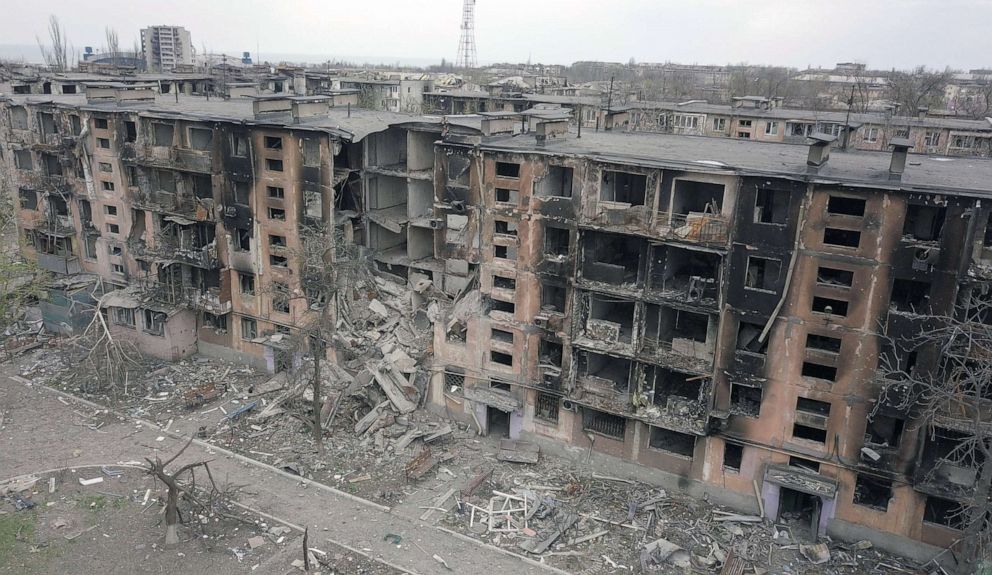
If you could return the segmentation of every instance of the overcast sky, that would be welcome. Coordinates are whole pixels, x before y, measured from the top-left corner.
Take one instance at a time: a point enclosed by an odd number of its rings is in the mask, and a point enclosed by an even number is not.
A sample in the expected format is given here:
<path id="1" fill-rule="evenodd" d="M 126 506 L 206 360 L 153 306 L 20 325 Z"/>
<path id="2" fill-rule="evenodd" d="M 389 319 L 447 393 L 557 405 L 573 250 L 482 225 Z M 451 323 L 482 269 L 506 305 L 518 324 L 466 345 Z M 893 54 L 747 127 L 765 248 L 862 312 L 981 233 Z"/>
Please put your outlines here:
<path id="1" fill-rule="evenodd" d="M 801 67 L 856 60 L 877 68 L 927 66 L 961 68 L 992 67 L 992 0 L 477 0 L 476 37 L 480 62 L 526 61 L 567 64 L 577 60 L 593 60 L 719 64 L 743 62 Z M 398 59 L 455 59 L 462 0 L 183 0 L 10 1 L 0 20 L 0 44 L 36 45 L 36 35 L 45 38 L 48 14 L 56 13 L 65 24 L 70 41 L 77 47 L 102 45 L 105 25 L 117 29 L 123 47 L 129 47 L 141 27 L 153 24 L 177 24 L 190 30 L 196 50 L 233 53 L 260 51 L 262 58 L 283 54 L 394 60 Z"/>

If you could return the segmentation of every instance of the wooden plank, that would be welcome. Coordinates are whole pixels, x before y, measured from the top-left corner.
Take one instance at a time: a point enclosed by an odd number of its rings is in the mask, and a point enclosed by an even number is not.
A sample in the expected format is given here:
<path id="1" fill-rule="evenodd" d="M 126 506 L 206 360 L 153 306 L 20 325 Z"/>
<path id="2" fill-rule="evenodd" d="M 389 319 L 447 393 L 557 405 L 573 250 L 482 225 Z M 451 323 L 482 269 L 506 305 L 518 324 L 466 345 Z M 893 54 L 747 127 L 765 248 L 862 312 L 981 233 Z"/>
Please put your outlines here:
<path id="1" fill-rule="evenodd" d="M 432 507 L 427 509 L 419 518 L 423 521 L 427 521 L 435 510 L 442 508 L 442 506 L 449 498 L 453 496 L 456 490 L 453 487 L 434 500 Z"/>
<path id="2" fill-rule="evenodd" d="M 482 484 L 487 482 L 491 477 L 493 473 L 493 468 L 488 469 L 483 471 L 474 478 L 469 483 L 461 492 L 463 496 L 470 496 L 474 494 Z"/>

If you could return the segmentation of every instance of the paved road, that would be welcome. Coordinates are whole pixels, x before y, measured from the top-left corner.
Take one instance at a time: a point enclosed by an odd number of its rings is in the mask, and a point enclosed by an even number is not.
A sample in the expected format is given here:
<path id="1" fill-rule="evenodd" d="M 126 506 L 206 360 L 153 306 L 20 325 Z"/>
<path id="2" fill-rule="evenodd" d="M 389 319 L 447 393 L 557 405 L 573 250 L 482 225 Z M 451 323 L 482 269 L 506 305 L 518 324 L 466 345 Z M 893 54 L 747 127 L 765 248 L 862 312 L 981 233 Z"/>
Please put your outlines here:
<path id="1" fill-rule="evenodd" d="M 194 443 L 178 462 L 211 459 L 211 470 L 216 480 L 248 485 L 240 503 L 295 525 L 309 526 L 314 547 L 321 541 L 330 540 L 403 570 L 422 575 L 497 571 L 509 574 L 535 574 L 561 572 L 458 536 L 427 524 L 313 485 L 304 486 L 299 479 L 288 477 L 264 466 L 226 455 Z M 94 411 L 92 407 L 58 396 L 55 392 L 0 375 L 0 413 L 5 413 L 0 435 L 0 479 L 67 466 L 138 461 L 158 453 L 165 459 L 185 442 L 132 420 L 115 419 L 95 432 L 86 425 Z M 403 539 L 400 547 L 383 541 L 387 533 L 399 534 Z M 447 561 L 450 571 L 432 558 L 435 553 Z"/>

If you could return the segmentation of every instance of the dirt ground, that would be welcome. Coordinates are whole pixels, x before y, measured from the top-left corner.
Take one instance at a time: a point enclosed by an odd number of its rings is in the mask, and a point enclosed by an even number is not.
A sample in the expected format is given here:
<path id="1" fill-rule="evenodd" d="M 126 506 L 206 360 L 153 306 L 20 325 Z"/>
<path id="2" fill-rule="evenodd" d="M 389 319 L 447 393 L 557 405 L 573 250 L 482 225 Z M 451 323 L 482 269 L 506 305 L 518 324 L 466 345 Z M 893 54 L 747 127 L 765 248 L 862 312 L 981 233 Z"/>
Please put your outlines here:
<path id="1" fill-rule="evenodd" d="M 306 405 L 290 406 L 280 415 L 262 420 L 253 416 L 275 396 L 263 385 L 268 376 L 212 359 L 194 358 L 175 366 L 154 366 L 147 394 L 117 403 L 125 412 L 155 421 L 179 434 L 197 434 L 206 441 L 282 469 L 393 508 L 394 512 L 436 523 L 451 530 L 574 574 L 642 573 L 641 550 L 650 542 L 663 538 L 681 548 L 692 567 L 680 567 L 665 561 L 652 573 L 683 573 L 689 570 L 716 571 L 729 560 L 740 562 L 748 573 L 840 574 L 897 573 L 885 564 L 916 574 L 911 565 L 873 549 L 867 542 L 851 545 L 827 540 L 830 558 L 826 564 L 814 564 L 800 551 L 801 537 L 787 525 L 719 520 L 733 511 L 629 479 L 596 477 L 593 470 L 576 463 L 543 454 L 535 465 L 497 461 L 498 440 L 477 436 L 473 428 L 452 424 L 452 431 L 429 446 L 445 459 L 419 480 L 407 481 L 403 468 L 425 448 L 420 439 L 401 450 L 392 442 L 409 428 L 437 429 L 448 422 L 419 409 L 381 431 L 386 441 L 354 434 L 354 424 L 371 409 L 361 398 L 345 398 L 325 441 L 325 452 L 320 455 L 301 418 L 292 414 Z M 492 532 L 471 514 L 471 505 L 484 510 L 495 493 L 515 494 L 543 502 L 539 512 L 507 532 Z M 54 353 L 43 350 L 18 359 L 22 376 L 79 394 L 80 382 L 65 378 Z M 190 410 L 183 402 L 184 391 L 205 381 L 223 378 L 228 382 L 227 392 Z M 544 551 L 528 555 L 520 543 L 545 539 L 572 514 L 578 519 Z M 491 476 L 471 494 L 464 493 L 472 480 L 491 469 Z M 98 429 L 107 414 L 90 414 L 87 425 Z M 235 420 L 228 416 L 252 402 L 256 407 Z M 454 495 L 439 502 L 438 497 L 452 490 Z M 90 397 L 105 402 L 110 398 Z"/>
<path id="2" fill-rule="evenodd" d="M 120 476 L 109 476 L 99 468 L 85 467 L 39 477 L 33 488 L 18 494 L 0 498 L 0 574 L 22 575 L 66 573 L 135 574 L 145 573 L 187 575 L 194 573 L 225 575 L 243 573 L 292 573 L 291 560 L 302 557 L 301 534 L 246 512 L 233 511 L 238 520 L 200 514 L 180 529 L 180 544 L 171 548 L 164 547 L 164 528 L 161 502 L 164 492 L 153 478 L 136 469 L 108 468 L 110 473 L 123 472 Z M 399 572 L 341 548 L 322 543 L 320 557 L 325 573 L 358 573 L 372 575 L 392 575 Z M 79 478 L 90 479 L 102 476 L 103 482 L 82 487 Z M 263 543 L 253 549 L 248 540 L 261 536 Z M 49 492 L 51 478 L 55 480 L 55 492 Z M 19 504 L 32 507 L 18 510 L 15 498 Z"/>

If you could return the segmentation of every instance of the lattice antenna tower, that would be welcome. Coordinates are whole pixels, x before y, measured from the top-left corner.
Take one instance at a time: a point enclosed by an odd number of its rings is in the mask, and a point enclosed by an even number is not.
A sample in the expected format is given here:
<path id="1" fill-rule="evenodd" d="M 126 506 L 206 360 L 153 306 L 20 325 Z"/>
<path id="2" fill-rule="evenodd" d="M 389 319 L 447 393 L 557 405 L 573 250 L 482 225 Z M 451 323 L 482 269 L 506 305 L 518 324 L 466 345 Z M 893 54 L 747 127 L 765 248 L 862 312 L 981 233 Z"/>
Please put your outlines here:
<path id="1" fill-rule="evenodd" d="M 473 68 L 477 67 L 477 53 L 474 30 L 474 12 L 476 0 L 463 0 L 463 10 L 460 28 L 460 36 L 456 62 L 456 66 L 463 68 Z"/>

